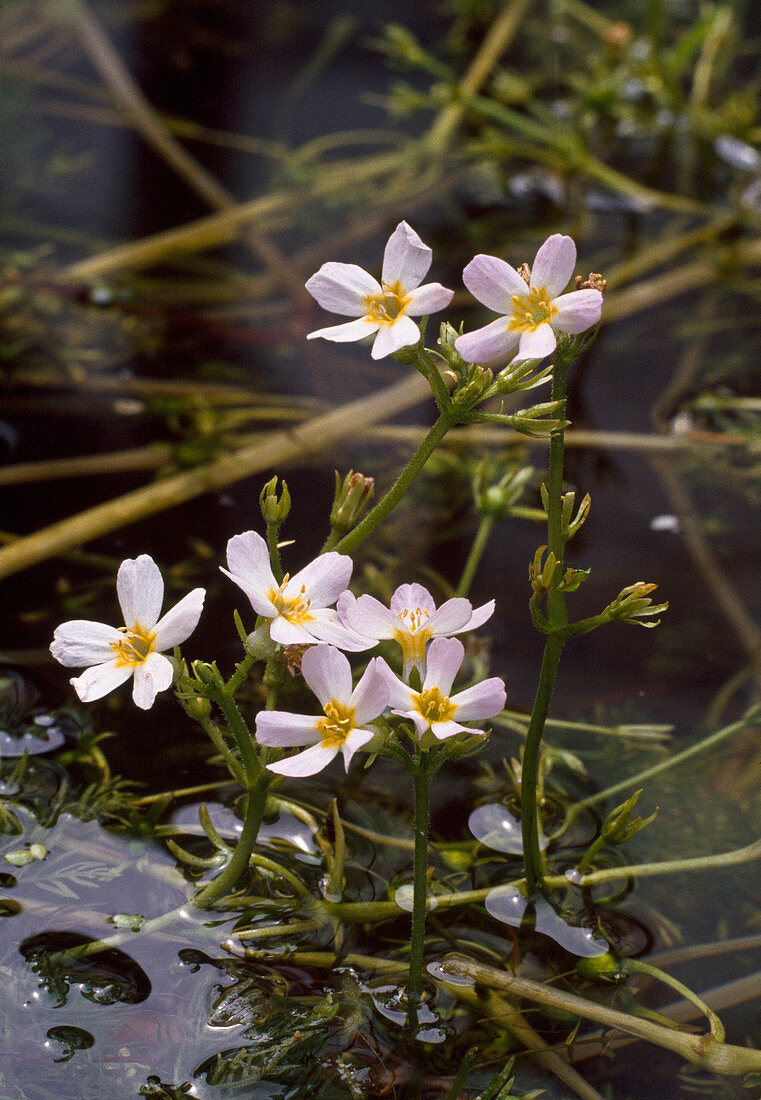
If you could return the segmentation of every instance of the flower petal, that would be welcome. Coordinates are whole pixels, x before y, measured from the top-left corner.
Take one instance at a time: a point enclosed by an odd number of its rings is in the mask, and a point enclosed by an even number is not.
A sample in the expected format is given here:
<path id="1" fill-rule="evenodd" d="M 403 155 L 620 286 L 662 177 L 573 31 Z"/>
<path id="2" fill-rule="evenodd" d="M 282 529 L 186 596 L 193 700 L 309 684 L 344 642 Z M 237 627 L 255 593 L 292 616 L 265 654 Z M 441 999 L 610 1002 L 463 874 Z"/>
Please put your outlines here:
<path id="1" fill-rule="evenodd" d="M 558 296 L 565 288 L 572 277 L 576 261 L 576 247 L 572 238 L 559 234 L 554 234 L 547 239 L 537 252 L 531 274 L 531 288 L 545 288 L 551 299 Z"/>
<path id="2" fill-rule="evenodd" d="M 458 639 L 439 637 L 433 640 L 428 648 L 425 680 L 423 686 L 424 691 L 436 685 L 444 697 L 449 697 L 452 684 L 464 658 L 464 646 Z"/>
<path id="3" fill-rule="evenodd" d="M 282 616 L 277 614 L 272 620 L 270 627 L 270 638 L 275 642 L 283 646 L 313 644 L 318 640 L 311 630 L 312 622 L 310 621 L 307 626 L 294 624 Z"/>
<path id="4" fill-rule="evenodd" d="M 289 747 L 313 744 L 320 742 L 322 738 L 316 727 L 317 717 L 273 710 L 259 712 L 256 719 L 256 739 L 261 745 L 279 747 Z"/>
<path id="5" fill-rule="evenodd" d="M 402 348 L 417 344 L 420 338 L 420 330 L 413 320 L 405 315 L 399 315 L 393 324 L 381 326 L 373 344 L 370 357 L 377 360 L 393 354 Z"/>
<path id="6" fill-rule="evenodd" d="M 405 612 L 421 610 L 429 616 L 433 615 L 436 609 L 434 600 L 429 591 L 423 586 L 417 583 L 403 584 L 397 587 L 390 601 L 390 609 L 396 621 Z M 399 625 L 398 620 L 395 625 Z"/>
<path id="7" fill-rule="evenodd" d="M 324 264 L 305 284 L 307 290 L 323 308 L 329 311 L 350 316 L 361 317 L 367 312 L 365 299 L 369 296 L 376 296 L 382 293 L 382 288 L 374 278 L 357 265 L 330 261 Z"/>
<path id="8" fill-rule="evenodd" d="M 123 639 L 123 634 L 115 628 L 105 624 L 83 620 L 73 620 L 62 624 L 56 628 L 50 649 L 54 658 L 66 667 L 81 667 L 110 661 L 114 659 L 114 651 L 111 645 Z"/>
<path id="9" fill-rule="evenodd" d="M 405 717 L 413 706 L 413 693 L 411 688 L 400 680 L 393 672 L 383 658 L 377 658 L 377 672 L 384 679 L 388 693 L 388 706 L 394 709 L 394 713 L 398 713 L 400 708 L 404 708 Z"/>
<path id="10" fill-rule="evenodd" d="M 145 661 L 134 669 L 133 699 L 136 705 L 142 709 L 150 709 L 158 692 L 165 690 L 171 686 L 174 678 L 174 666 L 170 660 L 159 653 L 151 652 Z"/>
<path id="11" fill-rule="evenodd" d="M 320 743 L 312 746 L 304 751 L 284 760 L 267 765 L 268 770 L 284 775 L 294 777 L 303 777 L 315 774 L 320 771 L 330 763 L 338 753 L 338 747 L 334 746 L 327 747 Z"/>
<path id="12" fill-rule="evenodd" d="M 514 268 L 498 257 L 480 254 L 470 261 L 463 271 L 463 282 L 476 299 L 495 312 L 506 315 L 511 315 L 513 311 L 512 295 L 523 297 L 528 296 L 529 288 L 525 281 Z"/>
<path id="13" fill-rule="evenodd" d="M 464 631 L 474 630 L 481 626 L 493 615 L 495 608 L 495 601 L 491 600 L 478 608 L 473 610 L 472 616 L 462 629 Z M 463 631 L 456 631 L 458 633 Z"/>
<path id="14" fill-rule="evenodd" d="M 349 701 L 355 712 L 354 720 L 357 726 L 361 726 L 379 716 L 385 709 L 388 703 L 389 689 L 386 678 L 378 663 L 380 658 L 374 658 L 368 665 L 352 694 Z"/>
<path id="15" fill-rule="evenodd" d="M 437 739 L 443 740 L 461 733 L 479 734 L 483 735 L 484 731 L 464 726 L 457 722 L 452 720 L 448 721 L 435 722 L 430 725 L 431 731 Z"/>
<path id="16" fill-rule="evenodd" d="M 130 678 L 133 669 L 115 661 L 110 662 L 93 666 L 87 669 L 77 678 L 72 678 L 70 682 L 82 702 L 89 702 L 102 698 Z"/>
<path id="17" fill-rule="evenodd" d="M 369 595 L 362 595 L 357 599 L 348 589 L 339 598 L 336 605 L 339 620 L 346 626 L 358 634 L 363 635 L 375 642 L 379 640 L 392 638 L 399 624 L 396 616 L 375 598 Z"/>
<path id="18" fill-rule="evenodd" d="M 122 562 L 117 575 L 117 593 L 125 624 L 130 628 L 139 625 L 150 630 L 158 620 L 163 599 L 164 585 L 159 568 L 149 555 L 144 554 L 135 559 L 128 559 Z"/>
<path id="19" fill-rule="evenodd" d="M 356 728 L 355 727 L 346 739 L 341 747 L 341 753 L 343 754 L 345 770 L 348 772 L 351 761 L 355 752 L 363 748 L 367 743 L 373 739 L 374 735 L 373 731 Z"/>
<path id="20" fill-rule="evenodd" d="M 390 237 L 385 247 L 382 271 L 382 282 L 390 286 L 398 283 L 404 291 L 408 291 L 417 287 L 431 266 L 432 258 L 432 250 L 424 244 L 419 235 L 403 220 L 398 225 Z"/>
<path id="21" fill-rule="evenodd" d="M 553 305 L 557 311 L 552 320 L 553 326 L 559 331 L 573 335 L 583 332 L 597 324 L 600 319 L 603 301 L 602 293 L 593 289 L 585 289 L 562 295 L 554 300 Z"/>
<path id="22" fill-rule="evenodd" d="M 289 599 L 300 594 L 303 586 L 304 594 L 311 602 L 313 607 L 324 608 L 334 604 L 340 594 L 347 589 L 352 573 L 353 563 L 351 558 L 335 551 L 331 551 L 317 557 L 290 579 L 284 590 L 284 596 Z"/>
<path id="23" fill-rule="evenodd" d="M 308 625 L 309 630 L 315 640 L 328 643 L 348 652 L 361 652 L 375 645 L 375 640 L 358 634 L 349 628 L 341 624 L 335 612 L 327 609 L 317 609 Z"/>
<path id="24" fill-rule="evenodd" d="M 220 570 L 244 590 L 256 613 L 272 619 L 276 610 L 268 593 L 277 590 L 278 586 L 271 568 L 268 549 L 265 540 L 257 532 L 249 531 L 232 537 L 227 543 L 227 562 L 229 571 L 223 568 Z"/>
<path id="25" fill-rule="evenodd" d="M 155 649 L 160 652 L 170 649 L 186 640 L 195 629 L 198 623 L 203 607 L 205 596 L 205 588 L 196 588 L 184 597 L 160 619 L 155 628 Z"/>
<path id="26" fill-rule="evenodd" d="M 454 295 L 454 291 L 446 288 L 438 283 L 430 283 L 413 290 L 409 296 L 410 301 L 407 307 L 407 313 L 411 316 L 420 316 L 440 311 L 449 305 Z"/>
<path id="27" fill-rule="evenodd" d="M 456 706 L 456 716 L 458 720 L 468 721 L 488 719 L 498 714 L 504 709 L 506 698 L 505 685 L 500 678 L 494 677 L 480 682 L 450 698 L 451 703 Z"/>
<path id="28" fill-rule="evenodd" d="M 361 340 L 375 333 L 379 328 L 378 322 L 363 318 L 334 326 L 318 329 L 308 334 L 307 339 L 323 338 L 333 342 L 352 342 Z"/>
<path id="29" fill-rule="evenodd" d="M 347 705 L 352 693 L 352 672 L 348 659 L 339 650 L 328 644 L 319 644 L 304 653 L 301 666 L 304 679 L 323 707 L 334 700 Z"/>
<path id="30" fill-rule="evenodd" d="M 417 734 L 421 739 L 431 726 L 428 720 L 421 715 L 419 711 L 415 710 L 405 711 L 398 709 L 391 712 L 394 714 L 404 718 L 412 722 L 416 728 Z"/>
<path id="31" fill-rule="evenodd" d="M 536 329 L 522 333 L 520 337 L 519 350 L 514 360 L 516 362 L 527 359 L 541 359 L 551 354 L 555 349 L 557 342 L 553 328 L 549 323 L 539 324 Z"/>
<path id="32" fill-rule="evenodd" d="M 465 333 L 455 340 L 455 349 L 466 362 L 488 363 L 511 354 L 517 348 L 520 336 L 518 332 L 509 328 L 510 316 L 503 316 L 485 326 L 470 333 Z"/>
<path id="33" fill-rule="evenodd" d="M 429 619 L 428 626 L 432 636 L 443 635 L 448 635 L 461 632 L 466 629 L 472 615 L 472 606 L 466 598 L 456 597 L 445 602 Z"/>

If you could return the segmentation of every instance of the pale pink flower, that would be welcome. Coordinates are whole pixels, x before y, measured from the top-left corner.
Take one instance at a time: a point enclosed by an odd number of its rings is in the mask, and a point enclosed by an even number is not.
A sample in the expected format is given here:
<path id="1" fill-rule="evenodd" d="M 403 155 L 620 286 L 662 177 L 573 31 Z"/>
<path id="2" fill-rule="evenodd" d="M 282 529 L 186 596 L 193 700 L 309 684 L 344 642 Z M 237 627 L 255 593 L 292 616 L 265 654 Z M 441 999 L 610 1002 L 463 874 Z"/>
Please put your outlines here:
<path id="1" fill-rule="evenodd" d="M 502 316 L 480 329 L 455 339 L 455 348 L 465 361 L 486 363 L 510 355 L 516 360 L 540 359 L 552 354 L 557 344 L 556 333 L 576 335 L 599 323 L 603 299 L 599 289 L 585 289 L 562 293 L 572 277 L 576 261 L 576 247 L 571 237 L 555 234 L 547 239 L 537 253 L 528 283 L 513 267 L 497 257 L 480 254 L 464 268 L 463 281 L 475 298 Z"/>
<path id="2" fill-rule="evenodd" d="M 164 590 L 163 580 L 157 565 L 149 555 L 141 556 L 123 561 L 117 573 L 117 593 L 126 626 L 119 628 L 86 620 L 69 621 L 56 628 L 50 649 L 54 658 L 67 667 L 90 666 L 78 677 L 70 680 L 82 702 L 89 702 L 101 698 L 134 676 L 133 698 L 138 708 L 150 709 L 157 693 L 171 686 L 174 676 L 174 664 L 162 653 L 186 640 L 196 627 L 203 607 L 205 589 L 194 589 L 160 619 Z"/>
<path id="3" fill-rule="evenodd" d="M 384 673 L 379 666 L 380 658 L 373 658 L 353 691 L 351 668 L 348 659 L 333 646 L 321 643 L 304 653 L 301 667 L 304 679 L 319 700 L 324 712 L 318 717 L 273 710 L 260 712 L 256 719 L 256 740 L 263 745 L 276 747 L 309 746 L 305 751 L 267 766 L 271 771 L 284 775 L 299 777 L 315 774 L 329 764 L 338 753 L 342 753 L 347 772 L 354 753 L 368 744 L 377 733 L 365 725 L 379 716 L 387 706 L 388 690 Z"/>
<path id="4" fill-rule="evenodd" d="M 326 263 L 306 282 L 306 289 L 325 310 L 357 319 L 338 325 L 320 329 L 308 334 L 307 340 L 319 337 L 338 342 L 354 342 L 377 332 L 371 352 L 372 359 L 381 359 L 419 341 L 420 330 L 411 317 L 425 315 L 446 308 L 454 293 L 437 283 L 419 285 L 431 266 L 432 252 L 406 222 L 401 221 L 386 244 L 380 283 L 358 265 L 335 262 Z"/>
<path id="5" fill-rule="evenodd" d="M 287 574 L 279 584 L 272 571 L 267 543 L 262 536 L 252 530 L 232 537 L 227 546 L 227 568 L 221 570 L 243 590 L 257 614 L 270 621 L 270 638 L 283 646 L 310 644 L 325 640 L 351 652 L 369 648 L 371 644 L 341 624 L 331 606 L 348 585 L 353 567 L 352 559 L 334 551 L 319 556 L 292 577 Z"/>
<path id="6" fill-rule="evenodd" d="M 363 595 L 356 599 L 348 590 L 341 595 L 337 604 L 338 615 L 342 622 L 355 632 L 368 638 L 368 647 L 381 640 L 392 639 L 398 642 L 402 649 L 403 659 L 403 677 L 407 679 L 412 668 L 417 668 L 421 675 L 425 673 L 426 645 L 435 637 L 459 634 L 479 627 L 493 614 L 495 605 L 493 600 L 474 610 L 469 600 L 459 597 L 448 600 L 437 609 L 433 598 L 426 588 L 418 583 L 400 585 L 393 594 L 388 609 L 371 595 Z"/>
<path id="7" fill-rule="evenodd" d="M 464 656 L 464 646 L 457 638 L 438 637 L 432 641 L 428 651 L 426 671 L 421 690 L 417 692 L 398 678 L 384 662 L 383 667 L 389 691 L 388 705 L 392 708 L 392 712 L 413 722 L 421 739 L 430 730 L 436 739 L 441 740 L 463 733 L 483 734 L 483 730 L 461 724 L 465 722 L 485 720 L 499 714 L 505 707 L 506 693 L 503 681 L 495 677 L 484 680 L 461 692 L 450 696 L 451 688 Z"/>

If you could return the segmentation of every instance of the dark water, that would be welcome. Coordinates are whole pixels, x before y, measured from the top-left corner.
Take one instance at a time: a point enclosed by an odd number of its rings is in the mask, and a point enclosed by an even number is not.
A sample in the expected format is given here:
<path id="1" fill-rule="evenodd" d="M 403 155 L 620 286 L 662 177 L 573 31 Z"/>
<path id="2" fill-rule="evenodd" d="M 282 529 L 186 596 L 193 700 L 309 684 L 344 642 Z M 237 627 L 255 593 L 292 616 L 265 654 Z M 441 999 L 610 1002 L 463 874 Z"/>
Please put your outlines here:
<path id="1" fill-rule="evenodd" d="M 72 95 L 36 89 L 11 68 L 2 102 L 21 95 L 25 109 L 7 112 L 8 156 L 1 173 L 5 254 L 34 253 L 22 275 L 25 308 L 36 324 L 26 351 L 10 362 L 0 415 L 2 457 L 9 463 L 102 452 L 176 438 L 161 408 L 144 403 L 131 407 L 87 384 L 88 348 L 101 376 L 163 379 L 211 376 L 279 394 L 308 394 L 323 402 L 342 401 L 397 379 L 401 368 L 391 360 L 372 365 L 363 349 L 304 343 L 305 333 L 325 321 L 314 312 L 250 314 L 238 299 L 229 310 L 177 306 L 175 290 L 199 274 L 223 282 L 256 269 L 241 245 L 153 273 L 168 280 L 165 301 L 156 281 L 117 277 L 97 286 L 109 304 L 94 305 L 88 287 L 45 287 L 49 272 L 117 241 L 137 239 L 205 215 L 209 208 L 129 130 L 53 113 L 49 104 Z M 388 22 L 401 21 L 428 46 L 437 42 L 451 18 L 433 4 L 360 3 L 198 3 L 166 3 L 140 24 L 98 7 L 119 52 L 156 109 L 212 128 L 295 146 L 336 130 L 394 126 L 415 133 L 426 119 L 389 122 L 377 99 L 399 75 L 369 43 Z M 656 581 L 671 608 L 656 632 L 615 625 L 567 647 L 553 709 L 568 719 L 673 723 L 675 741 L 697 738 L 718 691 L 745 665 L 748 657 L 684 541 L 673 503 L 647 456 L 606 446 L 569 452 L 568 481 L 594 498 L 591 518 L 573 546 L 573 562 L 593 569 L 573 607 L 578 617 L 593 613 L 634 580 Z M 674 230 L 662 215 L 591 203 L 583 218 L 546 200 L 540 189 L 485 194 L 466 173 L 448 193 L 406 210 L 401 201 L 378 220 L 377 234 L 318 257 L 301 279 L 330 257 L 377 267 L 380 249 L 396 221 L 406 216 L 434 250 L 433 278 L 456 287 L 469 250 L 457 235 L 479 240 L 470 251 L 490 250 L 472 224 L 516 228 L 511 263 L 528 259 L 548 231 L 572 231 L 579 242 L 579 269 L 606 270 Z M 651 431 L 651 410 L 699 326 L 704 297 L 695 291 L 608 326 L 573 377 L 569 414 L 575 427 L 639 433 Z M 96 540 L 86 549 L 117 561 L 148 551 L 166 567 L 189 557 L 198 538 L 209 546 L 209 559 L 194 558 L 192 583 L 208 583 L 215 614 L 193 640 L 193 655 L 231 665 L 238 655 L 230 620 L 236 597 L 215 570 L 230 535 L 259 524 L 256 503 L 264 474 Z M 751 841 L 759 796 L 748 774 L 758 767 L 754 744 L 746 741 L 645 789 L 642 814 L 661 808 L 651 834 L 627 848 L 633 860 L 723 850 Z M 56 622 L 72 617 L 108 618 L 112 570 L 55 559 L 4 582 L 0 650 L 22 666 L 50 708 L 64 701 L 66 677 L 43 656 Z M 496 596 L 498 610 L 490 629 L 492 670 L 505 677 L 511 707 L 530 709 L 541 647 L 528 618 L 525 576 L 542 529 L 516 521 L 495 530 L 471 595 L 476 603 Z M 729 874 L 643 880 L 626 904 L 663 946 L 681 931 L 689 941 L 744 935 L 756 928 L 759 885 L 750 867 L 739 891 Z M 698 457 L 686 474 L 698 523 L 752 622 L 759 620 L 757 478 Z M 97 709 L 97 722 L 120 733 L 107 747 L 114 772 L 154 788 L 195 783 L 206 750 L 165 701 L 136 723 L 133 714 L 109 699 Z M 177 938 L 151 946 L 151 960 L 128 948 L 139 967 L 176 976 L 146 1006 L 124 1060 L 178 1081 L 188 1074 L 189 1059 L 154 1056 L 155 1047 L 182 1048 L 170 1022 L 187 1029 L 187 973 L 176 960 Z M 3 488 L 0 529 L 21 535 L 145 483 L 144 472 Z M 394 458 L 359 439 L 312 465 L 289 471 L 300 563 L 309 559 L 323 540 L 335 465 L 390 475 Z M 87 1001 L 65 1016 L 49 1004 L 31 1026 L 41 1065 L 62 1054 L 59 1021 L 97 1037 L 92 1056 L 72 1055 L 71 1066 L 88 1065 L 86 1089 L 97 1090 L 99 1075 L 113 1073 L 114 1096 L 131 1096 L 133 1082 L 99 1058 L 122 1042 L 121 1004 L 104 1008 Z M 464 508 L 435 514 L 430 529 L 406 531 L 417 563 L 432 565 L 455 585 L 473 527 Z M 725 376 L 730 392 L 758 394 L 757 333 L 729 325 L 703 345 L 704 375 Z M 191 142 L 187 147 L 240 201 L 278 186 L 281 172 L 269 158 Z M 646 753 L 563 732 L 556 740 L 586 759 L 590 783 L 603 785 L 652 761 Z M 35 993 L 13 945 L 12 976 L 26 983 L 7 1012 L 6 1042 L 19 1068 L 5 1070 L 9 1096 L 33 1099 L 28 1060 L 16 1051 Z M 294 219 L 276 237 L 288 257 L 342 223 L 328 204 L 306 225 Z M 632 1061 L 612 1089 L 616 1098 L 654 1096 Z M 58 56 L 61 70 L 81 80 L 96 80 L 71 38 Z M 727 1014 L 730 1042 L 758 1041 L 754 1020 L 738 1010 Z M 217 973 L 210 967 L 189 996 L 203 1021 Z M 220 1045 L 201 1024 L 192 1037 L 194 1066 Z M 24 382 L 23 371 L 42 367 L 69 382 L 40 388 Z M 753 696 L 747 684 L 731 697 L 720 721 L 735 719 Z M 725 980 L 724 967 L 706 965 L 689 977 L 698 988 Z M 174 880 L 158 898 L 150 916 L 181 903 L 181 887 Z M 62 917 L 57 901 L 56 930 L 100 934 L 103 928 Z M 717 202 L 723 180 L 697 173 L 695 185 Z M 95 1095 L 71 1091 L 68 1061 L 60 1063 L 62 1095 Z M 85 235 L 78 243 L 39 228 L 41 223 Z M 405 420 L 427 424 L 432 411 L 420 406 Z M 439 802 L 458 803 L 453 776 Z M 659 1071 L 659 1081 L 677 1081 L 671 1061 Z M 195 924 L 189 942 L 213 948 Z M 545 451 L 533 446 L 530 460 L 541 470 Z M 744 955 L 730 975 L 757 965 Z M 49 928 L 26 917 L 30 936 Z M 518 54 L 511 62 L 526 69 L 532 58 Z M 494 760 L 517 750 L 497 744 Z M 87 597 L 93 575 L 101 594 Z M 745 80 L 747 57 L 735 70 Z M 34 252 L 51 241 L 50 256 Z"/>

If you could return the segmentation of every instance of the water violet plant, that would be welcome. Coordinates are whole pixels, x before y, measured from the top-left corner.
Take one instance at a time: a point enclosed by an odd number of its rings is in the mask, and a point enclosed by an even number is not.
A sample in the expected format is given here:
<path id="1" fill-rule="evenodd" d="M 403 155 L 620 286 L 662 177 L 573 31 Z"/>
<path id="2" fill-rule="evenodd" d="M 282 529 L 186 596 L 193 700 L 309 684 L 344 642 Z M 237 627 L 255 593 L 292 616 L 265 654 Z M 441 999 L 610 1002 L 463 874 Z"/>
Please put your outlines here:
<path id="1" fill-rule="evenodd" d="M 438 1009 L 428 983 L 496 1019 L 514 1019 L 511 981 L 521 996 L 597 1022 L 606 1015 L 597 1002 L 514 977 L 507 958 L 521 950 L 521 937 L 538 931 L 566 951 L 569 969 L 586 980 L 620 980 L 643 965 L 621 957 L 589 887 L 625 875 L 620 867 L 597 869 L 601 850 L 627 841 L 654 818 L 633 818 L 635 794 L 613 810 L 581 854 L 560 856 L 564 834 L 574 819 L 573 806 L 562 821 L 550 820 L 544 795 L 549 761 L 543 742 L 562 651 L 571 639 L 618 622 L 653 627 L 669 605 L 653 601 L 653 582 L 630 581 L 596 614 L 574 619 L 567 604 L 589 571 L 567 562 L 567 547 L 587 519 L 591 499 L 577 500 L 563 478 L 567 394 L 571 368 L 595 338 L 603 307 L 605 280 L 601 275 L 575 276 L 576 246 L 571 237 L 553 233 L 538 250 L 533 267 L 479 254 L 463 270 L 464 285 L 497 319 L 468 334 L 445 320 L 433 347 L 426 347 L 427 315 L 449 307 L 454 293 L 438 283 L 424 283 L 433 253 L 404 220 L 386 242 L 379 281 L 353 263 L 326 262 L 305 286 L 322 307 L 353 319 L 308 335 L 338 342 L 372 340 L 371 358 L 392 357 L 427 380 L 439 416 L 388 490 L 373 504 L 374 480 L 361 473 L 338 477 L 324 550 L 310 562 L 290 565 L 292 549 L 279 538 L 293 504 L 287 486 L 275 476 L 261 490 L 263 529 L 230 536 L 224 572 L 251 604 L 234 618 L 243 656 L 227 677 L 215 662 L 193 660 L 180 651 L 201 618 L 204 590 L 194 589 L 160 619 L 163 585 L 158 568 L 146 554 L 121 564 L 116 585 L 126 625 L 119 629 L 79 619 L 58 627 L 50 652 L 64 666 L 91 666 L 71 681 L 82 702 L 95 701 L 134 677 L 133 701 L 145 710 L 174 682 L 178 703 L 204 730 L 244 794 L 242 827 L 232 843 L 220 834 L 204 807 L 199 821 L 214 854 L 202 856 L 171 840 L 171 850 L 201 882 L 193 900 L 197 911 L 257 907 L 252 875 L 276 876 L 290 893 L 300 916 L 263 928 L 286 941 L 299 930 L 320 930 L 320 950 L 301 952 L 294 942 L 290 957 L 328 968 L 358 957 L 345 950 L 345 928 L 411 915 L 407 942 L 390 958 L 361 956 L 361 966 L 394 972 L 404 991 L 393 1016 L 411 1047 L 433 1041 Z M 485 626 L 508 590 L 507 580 L 479 608 L 458 594 L 437 605 L 431 593 L 412 578 L 397 586 L 387 603 L 370 591 L 351 591 L 354 556 L 408 493 L 445 436 L 455 425 L 499 425 L 549 442 L 548 471 L 540 493 L 546 537 L 531 561 L 528 617 L 544 638 L 544 651 L 521 758 L 511 765 L 521 807 L 518 824 L 502 798 L 491 833 L 463 842 L 467 851 L 501 845 L 493 836 L 510 831 L 509 853 L 518 860 L 473 889 L 447 889 L 430 867 L 430 797 L 437 772 L 481 751 L 504 718 L 510 683 L 467 655 L 471 633 Z M 340 754 L 345 772 L 383 767 L 410 776 L 414 807 L 411 877 L 387 900 L 348 900 L 345 895 L 346 838 L 340 809 L 334 801 L 318 840 L 328 872 L 315 889 L 298 863 L 260 852 L 257 842 L 268 814 L 285 807 L 301 821 L 315 821 L 298 784 L 326 770 Z M 719 1073 L 738 1074 L 761 1069 L 759 1053 L 727 1045 L 718 1018 L 695 994 L 678 988 L 708 1018 L 709 1032 L 700 1038 L 611 1009 L 610 1025 L 680 1053 L 688 1061 Z M 451 960 L 427 957 L 429 915 L 477 905 L 518 934 L 503 952 L 502 970 L 457 952 Z M 502 478 L 491 487 L 490 507 L 507 515 L 526 478 Z M 553 1067 L 580 1096 L 598 1097 L 566 1063 Z M 469 579 L 477 571 L 487 545 L 479 538 L 466 566 Z M 523 394 L 549 385 L 548 399 L 516 408 Z M 670 977 L 649 966 L 649 975 L 673 987 Z M 279 704 L 298 697 L 301 710 Z M 499 1084 L 483 1096 L 504 1095 Z M 261 927 L 247 930 L 255 943 Z"/>

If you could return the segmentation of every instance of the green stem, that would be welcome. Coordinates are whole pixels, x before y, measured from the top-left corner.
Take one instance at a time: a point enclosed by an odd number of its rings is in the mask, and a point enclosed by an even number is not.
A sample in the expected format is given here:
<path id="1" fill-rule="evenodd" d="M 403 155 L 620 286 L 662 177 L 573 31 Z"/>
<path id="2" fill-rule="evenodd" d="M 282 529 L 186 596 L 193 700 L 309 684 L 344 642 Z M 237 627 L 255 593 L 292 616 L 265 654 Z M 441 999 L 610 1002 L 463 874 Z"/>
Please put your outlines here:
<path id="1" fill-rule="evenodd" d="M 251 788 L 263 780 L 264 771 L 251 738 L 251 733 L 243 719 L 232 696 L 225 689 L 221 691 L 215 691 L 213 696 L 224 716 L 240 752 L 247 778 L 247 786 Z"/>
<path id="2" fill-rule="evenodd" d="M 542 737 L 563 643 L 563 639 L 551 634 L 546 641 L 538 685 L 530 722 L 527 730 L 521 772 L 521 817 L 524 863 L 526 875 L 527 891 L 529 897 L 542 888 L 544 871 L 540 845 L 540 828 L 537 795 Z"/>
<path id="3" fill-rule="evenodd" d="M 535 701 L 526 735 L 521 776 L 521 812 L 523 847 L 528 897 L 543 886 L 543 863 L 540 847 L 540 828 L 537 795 L 542 738 L 564 639 L 560 633 L 567 624 L 565 596 L 558 586 L 562 577 L 564 549 L 562 522 L 562 496 L 564 469 L 564 426 L 551 432 L 547 503 L 548 551 L 554 554 L 557 563 L 547 594 L 547 618 L 551 631 L 546 640 Z M 552 388 L 552 399 L 560 402 L 558 417 L 562 422 L 565 418 L 566 378 L 570 362 L 558 350 L 555 357 Z"/>
<path id="4" fill-rule="evenodd" d="M 445 983 L 447 973 L 469 978 L 477 985 L 498 990 L 590 1020 L 605 1028 L 620 1030 L 672 1051 L 687 1061 L 712 1072 L 727 1075 L 738 1075 L 761 1070 L 761 1051 L 720 1043 L 712 1035 L 692 1034 L 668 1028 L 539 982 L 524 978 L 456 956 L 450 956 L 440 965 L 438 979 Z"/>
<path id="5" fill-rule="evenodd" d="M 231 859 L 219 876 L 202 890 L 194 899 L 194 904 L 200 908 L 210 908 L 214 901 L 231 891 L 247 867 L 259 831 L 267 800 L 267 787 L 262 785 L 249 790 L 243 827 Z"/>
<path id="6" fill-rule="evenodd" d="M 336 548 L 340 553 L 348 554 L 355 550 L 380 524 L 403 497 L 419 474 L 438 444 L 456 422 L 457 414 L 451 409 L 441 414 L 393 485 L 386 494 L 357 526 L 337 544 Z"/>
<path id="7" fill-rule="evenodd" d="M 561 875 L 548 876 L 545 883 L 549 886 L 560 886 L 567 885 L 569 881 L 583 889 L 606 882 L 632 878 L 640 878 L 666 874 L 676 874 L 732 866 L 761 859 L 761 840 L 757 840 L 746 846 L 715 855 L 700 856 L 650 863 L 612 867 L 594 871 L 579 877 L 572 872 Z"/>
<path id="8" fill-rule="evenodd" d="M 429 817 L 429 779 L 427 754 L 422 753 L 413 774 L 414 784 L 414 842 L 413 903 L 408 991 L 409 1027 L 413 1034 L 418 1030 L 418 1009 L 421 1001 L 422 987 L 422 974 L 425 934 L 427 891 L 427 872 Z"/>
<path id="9" fill-rule="evenodd" d="M 712 1037 L 722 1044 L 725 1039 L 725 1029 L 717 1014 L 696 994 L 686 985 L 659 968 L 640 960 L 632 959 L 626 959 L 626 971 L 645 974 L 667 985 L 696 1007 L 708 1020 Z"/>
<path id="10" fill-rule="evenodd" d="M 278 545 L 278 539 L 279 525 L 276 523 L 266 522 L 266 539 L 272 571 L 278 585 L 282 584 L 283 578 L 283 574 Z"/>
<path id="11" fill-rule="evenodd" d="M 234 674 L 230 678 L 225 686 L 225 693 L 232 696 L 242 685 L 256 660 L 255 657 L 247 653 L 243 660 L 239 663 Z"/>
<path id="12" fill-rule="evenodd" d="M 495 517 L 488 515 L 483 515 L 470 550 L 456 593 L 457 597 L 464 597 L 468 595 L 471 586 L 481 559 L 483 555 L 491 533 L 496 521 Z"/>

